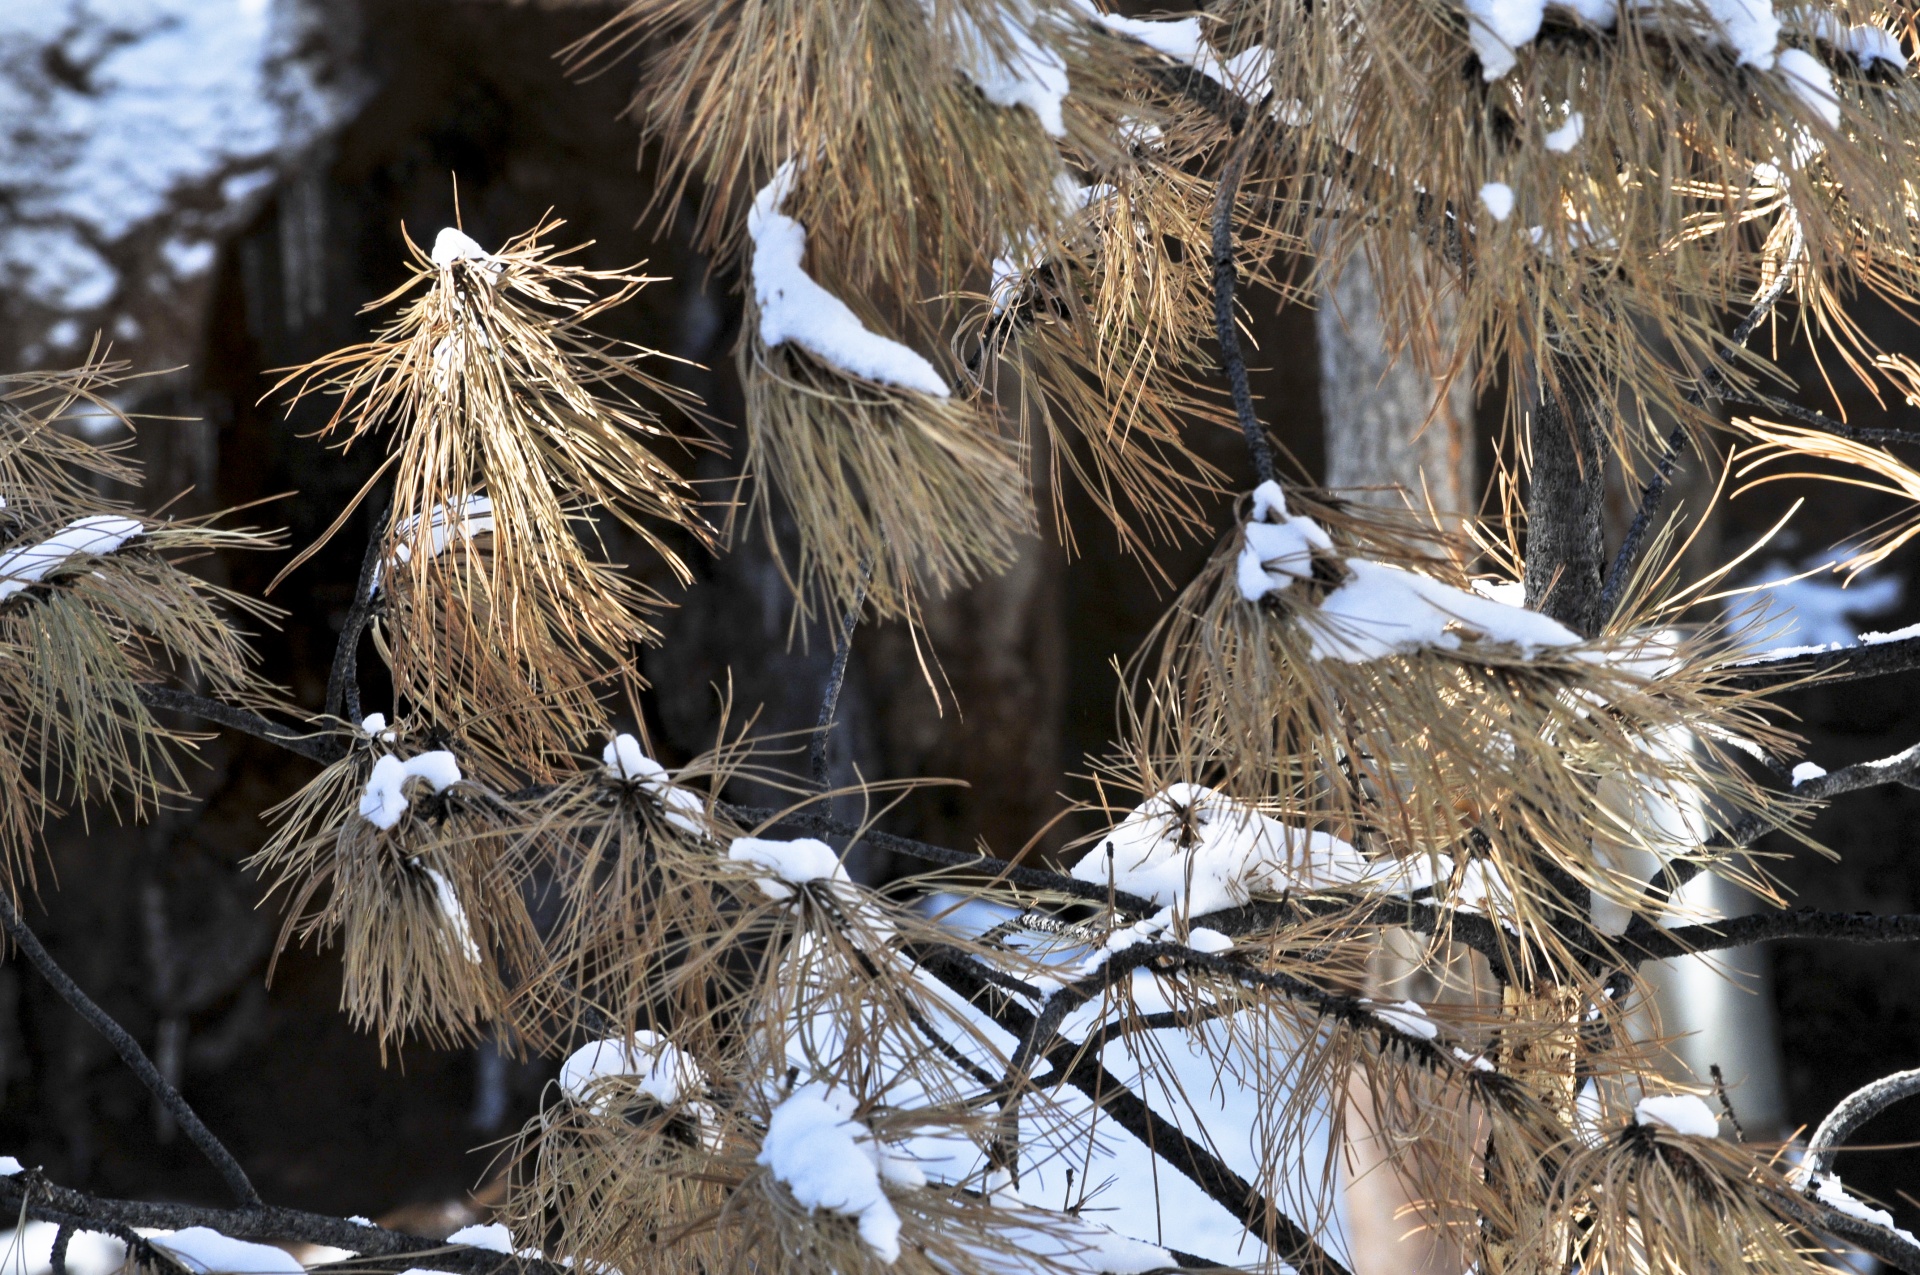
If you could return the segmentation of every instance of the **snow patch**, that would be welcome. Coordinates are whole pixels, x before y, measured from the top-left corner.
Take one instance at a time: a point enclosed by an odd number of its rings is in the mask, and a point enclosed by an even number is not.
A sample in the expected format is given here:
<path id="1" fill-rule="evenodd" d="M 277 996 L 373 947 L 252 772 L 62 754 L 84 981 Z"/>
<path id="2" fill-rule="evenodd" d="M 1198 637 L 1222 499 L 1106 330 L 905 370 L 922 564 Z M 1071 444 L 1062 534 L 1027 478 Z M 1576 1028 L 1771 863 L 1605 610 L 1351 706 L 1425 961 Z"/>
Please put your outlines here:
<path id="1" fill-rule="evenodd" d="M 429 559 L 437 559 L 457 541 L 467 541 L 480 534 L 495 532 L 496 524 L 490 497 L 470 494 L 459 502 L 457 512 L 451 511 L 446 504 L 436 504 L 427 518 L 427 551 Z M 400 566 L 411 562 L 421 519 L 420 515 L 414 514 L 403 520 L 395 530 L 392 561 Z M 370 594 L 377 593 L 381 585 L 383 564 L 376 564 L 370 584 Z M 440 353 L 436 349 L 436 363 Z"/>
<path id="2" fill-rule="evenodd" d="M 1289 889 L 1305 891 L 1405 882 L 1411 866 L 1396 860 L 1371 861 L 1330 833 L 1293 828 L 1202 785 L 1179 783 L 1145 801 L 1071 867 L 1071 876 L 1099 886 L 1107 886 L 1110 870 L 1114 886 L 1195 917 L 1243 904 L 1255 893 L 1278 894 Z"/>
<path id="3" fill-rule="evenodd" d="M 1913 1234 L 1897 1226 L 1889 1212 L 1875 1208 L 1858 1199 L 1844 1189 L 1841 1178 L 1834 1174 L 1825 1174 L 1816 1179 L 1815 1198 L 1821 1203 L 1851 1218 L 1887 1229 L 1910 1242 L 1920 1243 Z"/>
<path id="4" fill-rule="evenodd" d="M 1679 1095 L 1642 1097 L 1635 1106 L 1635 1121 L 1642 1126 L 1657 1125 L 1683 1135 L 1713 1138 L 1719 1135 L 1718 1116 L 1699 1096 Z"/>
<path id="5" fill-rule="evenodd" d="M 1811 762 L 1802 762 L 1795 765 L 1791 773 L 1791 783 L 1796 788 L 1804 784 L 1824 777 L 1828 774 L 1827 770 Z"/>
<path id="6" fill-rule="evenodd" d="M 1459 650 L 1467 638 L 1516 647 L 1529 659 L 1545 650 L 1578 645 L 1580 637 L 1539 612 L 1486 599 L 1410 570 L 1360 559 L 1347 559 L 1350 578 L 1323 601 L 1318 609 L 1325 622 L 1313 632 L 1312 654 L 1315 658 L 1362 662 L 1420 649 Z"/>
<path id="7" fill-rule="evenodd" d="M 424 780 L 436 794 L 462 779 L 456 757 L 449 751 L 437 750 L 420 754 L 404 761 L 389 754 L 376 761 L 359 802 L 359 814 L 381 830 L 392 830 L 410 805 L 403 786 L 410 779 Z"/>
<path id="8" fill-rule="evenodd" d="M 1543 140 L 1546 150 L 1556 153 L 1566 153 L 1571 151 L 1584 136 L 1584 115 L 1577 111 L 1572 113 L 1561 127 L 1546 134 Z"/>
<path id="9" fill-rule="evenodd" d="M 10 1155 L 0 1156 L 0 1177 L 8 1177 L 17 1175 L 26 1171 L 18 1159 Z"/>
<path id="10" fill-rule="evenodd" d="M 514 1253 L 510 1231 L 502 1223 L 470 1225 L 454 1232 L 447 1239 L 447 1244 L 461 1244 L 507 1254 Z"/>
<path id="11" fill-rule="evenodd" d="M 1482 185 L 1478 193 L 1480 202 L 1497 222 L 1505 222 L 1512 212 L 1515 196 L 1510 186 L 1501 182 L 1489 182 Z"/>
<path id="12" fill-rule="evenodd" d="M 1799 99 L 1816 113 L 1830 129 L 1839 127 L 1840 105 L 1828 68 L 1810 53 L 1798 48 L 1781 50 L 1777 57 L 1777 67 Z"/>
<path id="13" fill-rule="evenodd" d="M 850 881 L 838 854 L 831 846 L 812 838 L 782 840 L 743 837 L 732 840 L 728 854 L 730 860 L 751 865 L 762 871 L 757 884 L 773 899 L 784 900 L 794 897 L 795 887 L 818 881 L 843 884 Z"/>
<path id="14" fill-rule="evenodd" d="M 38 583 L 71 558 L 80 554 L 103 556 L 117 551 L 145 530 L 137 519 L 111 515 L 95 515 L 76 520 L 45 541 L 12 549 L 0 555 L 0 602 L 8 599 Z"/>
<path id="15" fill-rule="evenodd" d="M 24 1227 L 0 1232 L 0 1261 L 8 1275 L 51 1275 L 53 1245 L 60 1228 L 53 1222 L 29 1221 Z M 120 1275 L 126 1264 L 126 1250 L 122 1241 L 107 1234 L 78 1229 L 70 1235 L 66 1258 L 67 1275 Z"/>
<path id="16" fill-rule="evenodd" d="M 1533 41 L 1538 34 L 1544 16 L 1545 0 L 1466 0 L 1470 43 L 1481 64 L 1484 79 L 1491 83 L 1505 77 L 1517 63 L 1516 51 Z"/>
<path id="17" fill-rule="evenodd" d="M 1403 1033 L 1427 1041 L 1434 1041 L 1439 1036 L 1439 1026 L 1427 1014 L 1422 1006 L 1412 1001 L 1403 1001 L 1386 1005 L 1375 1002 L 1368 1002 L 1369 1011 L 1377 1018 Z"/>
<path id="18" fill-rule="evenodd" d="M 773 1111 L 757 1161 L 789 1188 L 796 1201 L 812 1211 L 821 1209 L 856 1219 L 862 1241 L 888 1265 L 899 1260 L 901 1222 L 882 1188 L 882 1167 L 892 1162 L 868 1131 L 853 1120 L 854 1106 L 850 1098 L 814 1083 L 795 1092 Z M 898 1167 L 893 1172 L 913 1176 Z"/>
<path id="19" fill-rule="evenodd" d="M 463 958 L 470 964 L 483 964 L 483 956 L 473 936 L 468 915 L 451 883 L 443 873 L 430 867 L 422 869 L 433 885 L 436 905 Z"/>
<path id="20" fill-rule="evenodd" d="M 992 104 L 1010 109 L 1024 106 L 1034 114 L 1050 137 L 1065 137 L 1062 104 L 1069 90 L 1067 67 L 1057 52 L 1041 44 L 1034 34 L 1035 13 L 1023 0 L 1009 0 L 1001 10 L 1000 39 L 996 43 L 962 5 L 954 9 L 959 49 L 959 69 Z M 921 0 L 930 20 L 937 12 L 934 0 Z"/>
<path id="21" fill-rule="evenodd" d="M 563 1063 L 559 1077 L 560 1088 L 573 1101 L 584 1104 L 595 1114 L 604 1114 L 608 1109 L 609 1079 L 624 1080 L 634 1093 L 648 1095 L 667 1108 L 676 1105 L 684 1096 L 702 1091 L 706 1081 L 699 1066 L 663 1036 L 650 1030 L 638 1030 L 627 1039 L 613 1038 L 592 1042 L 574 1051 Z"/>
<path id="22" fill-rule="evenodd" d="M 796 169 L 788 160 L 755 196 L 746 227 L 754 245 L 751 269 L 761 340 L 769 348 L 791 341 L 834 367 L 850 375 L 943 398 L 951 395 L 948 386 L 930 363 L 908 347 L 868 330 L 846 304 L 813 280 L 802 267 L 807 231 L 799 222 L 779 211 L 791 192 Z"/>

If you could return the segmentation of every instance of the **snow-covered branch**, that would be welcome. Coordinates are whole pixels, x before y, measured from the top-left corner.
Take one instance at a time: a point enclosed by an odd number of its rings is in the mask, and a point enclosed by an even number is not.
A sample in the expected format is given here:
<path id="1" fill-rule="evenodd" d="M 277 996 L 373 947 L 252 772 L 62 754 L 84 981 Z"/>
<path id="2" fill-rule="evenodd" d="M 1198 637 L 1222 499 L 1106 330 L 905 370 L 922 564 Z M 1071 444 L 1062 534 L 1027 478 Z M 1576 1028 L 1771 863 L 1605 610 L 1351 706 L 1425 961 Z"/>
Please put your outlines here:
<path id="1" fill-rule="evenodd" d="M 261 1204 L 231 1209 L 156 1201 L 107 1198 L 57 1185 L 35 1171 L 0 1177 L 0 1207 L 14 1214 L 84 1230 L 118 1234 L 135 1229 L 173 1231 L 203 1227 L 233 1239 L 257 1242 L 291 1241 L 342 1249 L 360 1255 L 353 1269 L 364 1271 L 418 1269 L 418 1256 L 430 1253 L 432 1269 L 455 1275 L 565 1275 L 566 1268 L 537 1257 L 439 1241 L 362 1222 L 285 1207 Z"/>

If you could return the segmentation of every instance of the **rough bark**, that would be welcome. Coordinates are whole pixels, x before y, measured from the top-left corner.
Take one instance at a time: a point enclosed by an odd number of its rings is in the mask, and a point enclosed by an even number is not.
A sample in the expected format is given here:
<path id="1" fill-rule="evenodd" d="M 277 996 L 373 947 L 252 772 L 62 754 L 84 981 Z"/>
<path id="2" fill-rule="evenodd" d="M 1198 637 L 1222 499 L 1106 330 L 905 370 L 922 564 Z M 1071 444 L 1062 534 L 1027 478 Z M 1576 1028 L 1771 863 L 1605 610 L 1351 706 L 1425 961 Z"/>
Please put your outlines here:
<path id="1" fill-rule="evenodd" d="M 1471 370 L 1442 383 L 1388 342 L 1378 282 L 1365 258 L 1355 258 L 1328 286 L 1315 316 L 1326 451 L 1326 484 L 1358 500 L 1397 507 L 1406 501 L 1444 515 L 1470 513 L 1475 503 L 1475 443 Z M 1367 1129 L 1373 1091 L 1366 1075 L 1354 1075 L 1349 1093 L 1358 1115 L 1341 1158 L 1352 1262 L 1358 1275 L 1451 1275 L 1465 1267 L 1464 1255 L 1415 1211 L 1414 1192 L 1393 1166 L 1394 1148 Z M 1369 995 L 1388 1000 L 1474 996 L 1468 961 L 1457 961 L 1455 987 L 1444 988 L 1434 975 L 1424 940 L 1407 931 L 1389 930 L 1368 962 Z M 1450 345 L 1459 336 L 1453 307 L 1441 299 L 1431 307 L 1435 344 Z"/>
<path id="2" fill-rule="evenodd" d="M 1601 603 L 1604 567 L 1605 445 L 1604 404 L 1575 369 L 1562 367 L 1555 383 L 1542 390 L 1529 417 L 1525 551 L 1525 603 L 1584 635 L 1596 634 L 1604 620 Z"/>

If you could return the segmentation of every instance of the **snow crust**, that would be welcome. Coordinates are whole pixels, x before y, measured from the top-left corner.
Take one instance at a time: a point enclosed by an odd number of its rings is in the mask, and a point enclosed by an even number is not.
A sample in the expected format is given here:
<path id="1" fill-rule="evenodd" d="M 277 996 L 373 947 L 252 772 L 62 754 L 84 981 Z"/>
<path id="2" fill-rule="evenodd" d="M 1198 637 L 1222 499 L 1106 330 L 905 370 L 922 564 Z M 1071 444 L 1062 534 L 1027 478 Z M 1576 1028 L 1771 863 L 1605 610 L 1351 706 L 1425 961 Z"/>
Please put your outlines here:
<path id="1" fill-rule="evenodd" d="M 1815 1198 L 1823 1204 L 1851 1218 L 1887 1229 L 1911 1242 L 1920 1243 L 1913 1234 L 1897 1226 L 1890 1212 L 1872 1207 L 1845 1190 L 1841 1178 L 1835 1174 L 1825 1174 L 1815 1180 Z"/>
<path id="2" fill-rule="evenodd" d="M 1542 0 L 1465 0 L 1469 30 L 1469 41 L 1482 66 L 1483 78 L 1490 83 L 1506 76 L 1517 63 L 1516 51 L 1532 42 L 1538 34 L 1543 20 L 1545 6 Z"/>
<path id="3" fill-rule="evenodd" d="M 1740 64 L 1764 71 L 1773 68 L 1782 23 L 1774 13 L 1771 0 L 1705 0 L 1704 6 L 1714 22 L 1722 42 L 1737 54 Z"/>
<path id="4" fill-rule="evenodd" d="M 1578 144 L 1584 133 L 1584 115 L 1577 111 L 1572 113 L 1562 126 L 1546 134 L 1542 142 L 1548 151 L 1556 153 L 1568 153 Z"/>
<path id="5" fill-rule="evenodd" d="M 405 781 L 416 778 L 424 781 L 437 793 L 462 779 L 457 760 L 450 751 L 437 750 L 423 753 L 404 761 L 389 754 L 376 761 L 359 802 L 359 814 L 381 830 L 392 830 L 408 808 L 409 800 L 404 791 Z"/>
<path id="6" fill-rule="evenodd" d="M 1635 1106 L 1635 1121 L 1641 1125 L 1659 1125 L 1683 1135 L 1713 1138 L 1719 1136 L 1718 1116 L 1700 1097 L 1692 1095 L 1644 1096 Z"/>
<path id="7" fill-rule="evenodd" d="M 1829 128 L 1837 128 L 1840 121 L 1840 106 L 1829 69 L 1810 53 L 1798 48 L 1781 50 L 1777 56 L 1777 66 L 1798 98 L 1820 116 Z"/>
<path id="8" fill-rule="evenodd" d="M 588 1106 L 594 1114 L 604 1114 L 609 1109 L 609 1080 L 620 1079 L 635 1093 L 648 1095 L 667 1108 L 679 1103 L 683 1097 L 704 1090 L 705 1078 L 699 1066 L 666 1038 L 650 1030 L 638 1030 L 626 1039 L 616 1037 L 592 1042 L 574 1051 L 563 1063 L 559 1077 L 560 1088 L 571 1100 Z"/>
<path id="9" fill-rule="evenodd" d="M 1407 569 L 1356 558 L 1343 559 L 1348 579 L 1318 604 L 1319 623 L 1312 626 L 1312 657 L 1357 663 L 1421 649 L 1459 650 L 1467 638 L 1512 645 L 1529 658 L 1543 650 L 1577 645 L 1577 634 L 1542 614 L 1455 587 Z M 1256 488 L 1235 577 L 1242 597 L 1251 603 L 1310 576 L 1312 551 L 1332 552 L 1332 538 L 1312 519 L 1287 514 L 1283 490 L 1269 481 Z"/>
<path id="10" fill-rule="evenodd" d="M 430 255 L 433 264 L 443 269 L 460 260 L 475 260 L 489 263 L 495 259 L 476 241 L 456 227 L 444 227 L 437 233 Z"/>
<path id="11" fill-rule="evenodd" d="M 1795 765 L 1791 773 L 1791 783 L 1796 788 L 1801 785 L 1826 776 L 1827 770 L 1811 762 L 1802 762 Z"/>
<path id="12" fill-rule="evenodd" d="M 0 555 L 0 601 L 6 600 L 38 583 L 74 556 L 80 554 L 105 555 L 115 552 L 144 531 L 142 524 L 136 519 L 113 515 L 95 515 L 76 520 L 44 541 L 11 549 Z"/>
<path id="13" fill-rule="evenodd" d="M 1908 61 L 1896 36 L 1882 27 L 1872 24 L 1853 25 L 1830 42 L 1852 54 L 1864 68 L 1870 69 L 1877 63 L 1886 63 L 1899 73 L 1907 69 Z M 1834 20 L 1831 14 L 1824 14 L 1830 21 Z"/>
<path id="14" fill-rule="evenodd" d="M 1510 186 L 1500 182 L 1489 182 L 1482 185 L 1478 193 L 1480 201 L 1497 223 L 1506 221 L 1512 212 L 1515 196 Z"/>
<path id="15" fill-rule="evenodd" d="M 602 751 L 603 772 L 614 781 L 635 784 L 659 802 L 667 822 L 672 826 L 696 835 L 707 835 L 709 829 L 704 819 L 706 804 L 696 792 L 673 784 L 665 767 L 647 755 L 638 740 L 632 734 L 620 733 Z"/>
<path id="16" fill-rule="evenodd" d="M 186 1269 L 199 1275 L 305 1275 L 305 1267 L 284 1250 L 273 1246 L 237 1240 L 205 1226 L 148 1236 L 149 1242 L 180 1262 Z"/>
<path id="17" fill-rule="evenodd" d="M 469 917 L 450 881 L 438 869 L 422 868 L 434 888 L 436 905 L 456 946 L 464 959 L 471 964 L 483 964 L 483 955 L 473 936 Z"/>
<path id="18" fill-rule="evenodd" d="M 1439 1027 L 1419 1003 L 1408 1000 L 1390 1004 L 1369 1003 L 1369 1009 L 1375 1016 L 1401 1032 L 1428 1041 L 1434 1041 L 1439 1036 Z"/>
<path id="19" fill-rule="evenodd" d="M 1034 114 L 1050 137 L 1065 137 L 1062 104 L 1069 90 L 1068 68 L 1058 54 L 1034 37 L 1036 15 L 1024 0 L 1008 0 L 1001 9 L 1000 41 L 1003 51 L 963 6 L 954 7 L 960 71 L 995 105 L 1008 108 L 1025 107 Z M 930 20 L 937 12 L 934 0 L 921 0 Z"/>
<path id="20" fill-rule="evenodd" d="M 1312 519 L 1288 515 L 1283 489 L 1270 480 L 1255 488 L 1251 518 L 1244 528 L 1244 542 L 1236 563 L 1236 579 L 1243 598 L 1254 601 L 1312 575 L 1312 550 L 1333 551 L 1332 538 Z"/>
<path id="21" fill-rule="evenodd" d="M 753 245 L 751 271 L 762 342 L 770 348 L 791 341 L 832 366 L 851 375 L 943 398 L 950 396 L 950 389 L 928 361 L 906 346 L 868 330 L 848 306 L 812 279 L 802 267 L 807 233 L 803 225 L 780 211 L 792 189 L 795 172 L 793 161 L 784 162 L 772 180 L 756 194 L 746 226 Z"/>
<path id="22" fill-rule="evenodd" d="M 17 1175 L 26 1171 L 16 1156 L 4 1155 L 0 1157 L 0 1177 L 8 1177 Z"/>
<path id="23" fill-rule="evenodd" d="M 1396 860 L 1372 861 L 1332 834 L 1293 828 L 1202 785 L 1177 783 L 1144 802 L 1071 867 L 1071 876 L 1104 887 L 1111 871 L 1114 886 L 1196 916 L 1244 904 L 1252 894 L 1321 890 L 1404 879 L 1408 866 Z"/>
<path id="24" fill-rule="evenodd" d="M 909 1162 L 887 1155 L 870 1133 L 853 1120 L 854 1106 L 850 1098 L 816 1083 L 798 1089 L 773 1111 L 757 1162 L 767 1167 L 809 1211 L 824 1210 L 856 1219 L 862 1241 L 889 1265 L 899 1260 L 901 1223 L 882 1187 L 882 1167 L 902 1185 L 922 1185 L 925 1180 Z"/>
<path id="25" fill-rule="evenodd" d="M 795 887 L 817 881 L 845 883 L 850 881 L 838 854 L 831 846 L 812 838 L 783 840 L 743 837 L 732 840 L 728 853 L 728 859 L 758 867 L 763 874 L 758 881 L 760 888 L 773 899 L 787 900 L 795 896 Z"/>
<path id="26" fill-rule="evenodd" d="M 1358 559 L 1346 560 L 1351 578 L 1326 598 L 1318 608 L 1328 623 L 1315 628 L 1312 651 L 1316 658 L 1361 662 L 1420 649 L 1459 650 L 1469 631 L 1483 641 L 1514 645 L 1529 659 L 1545 650 L 1576 645 L 1581 639 L 1569 629 L 1537 612 L 1486 599 L 1407 569 Z"/>
<path id="27" fill-rule="evenodd" d="M 505 1225 L 497 1223 L 470 1225 L 454 1232 L 446 1238 L 448 1244 L 461 1244 L 507 1254 L 514 1253 L 510 1232 Z"/>

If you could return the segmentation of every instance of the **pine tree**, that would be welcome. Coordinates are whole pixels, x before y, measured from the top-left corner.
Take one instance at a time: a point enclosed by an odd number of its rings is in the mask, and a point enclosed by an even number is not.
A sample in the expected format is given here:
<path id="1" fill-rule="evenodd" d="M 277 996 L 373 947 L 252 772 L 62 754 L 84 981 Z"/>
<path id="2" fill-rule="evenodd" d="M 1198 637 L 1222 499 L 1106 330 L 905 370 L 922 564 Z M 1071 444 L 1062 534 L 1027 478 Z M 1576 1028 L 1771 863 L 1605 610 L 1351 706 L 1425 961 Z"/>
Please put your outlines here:
<path id="1" fill-rule="evenodd" d="M 1226 0 L 1190 17 L 1117 17 L 1087 0 L 640 0 L 571 54 L 580 72 L 640 62 L 633 113 L 662 170 L 662 206 L 695 201 L 703 248 L 741 287 L 746 486 L 738 503 L 708 501 L 681 473 L 686 452 L 723 438 L 653 370 L 662 356 L 596 334 L 595 321 L 651 280 L 569 264 L 553 219 L 493 251 L 452 227 L 414 257 L 371 339 L 286 376 L 287 397 L 332 400 L 329 439 L 387 450 L 362 498 L 383 501 L 319 715 L 303 714 L 255 675 L 241 622 L 273 613 L 182 571 L 183 553 L 277 546 L 270 536 L 132 512 L 98 494 L 128 463 L 59 429 L 76 400 L 112 412 L 118 364 L 0 380 L 0 715 L 17 747 L 0 761 L 1 921 L 24 955 L 110 1040 L 233 1188 L 234 1209 L 101 1199 L 24 1170 L 0 1178 L 0 1198 L 26 1216 L 119 1234 L 155 1270 L 284 1269 L 284 1257 L 217 1244 L 297 1239 L 355 1250 L 375 1269 L 692 1271 L 1133 1272 L 1220 1264 L 1341 1275 L 1335 1187 L 1344 1144 L 1369 1137 L 1457 1268 L 1490 1272 L 1814 1272 L 1834 1240 L 1920 1275 L 1920 1245 L 1831 1174 L 1832 1152 L 1870 1115 L 1920 1087 L 1906 1071 L 1848 1099 L 1791 1161 L 1664 1071 L 1658 1041 L 1635 1029 L 1645 962 L 1782 936 L 1911 941 L 1920 919 L 1791 912 L 1753 847 L 1773 831 L 1798 839 L 1821 802 L 1920 771 L 1920 749 L 1828 773 L 1804 761 L 1775 699 L 1784 687 L 1920 667 L 1920 637 L 1756 657 L 1707 607 L 1738 563 L 1687 579 L 1688 518 L 1665 495 L 1688 448 L 1760 482 L 1804 469 L 1920 503 L 1900 433 L 1846 424 L 1766 389 L 1780 371 L 1749 343 L 1762 330 L 1811 343 L 1870 384 L 1920 397 L 1920 367 L 1868 339 L 1852 298 L 1910 301 L 1920 287 L 1920 100 L 1906 12 L 1683 0 Z M 271 1206 L 130 1037 L 67 980 L 19 916 L 42 826 L 63 807 L 106 800 L 138 814 L 175 795 L 192 734 L 163 726 L 160 710 L 268 738 L 320 764 L 253 863 L 286 913 L 283 940 L 340 947 L 347 1014 L 384 1043 L 511 1038 L 563 1061 L 558 1084 L 514 1148 L 506 1227 L 453 1245 Z M 1028 534 L 1113 535 L 1145 559 L 1185 537 L 1218 541 L 1127 669 L 1115 742 L 1087 786 L 1105 830 L 1050 867 L 921 843 L 833 817 L 824 752 L 856 630 L 1004 568 Z M 1250 283 L 1302 297 L 1362 265 L 1375 281 L 1382 341 L 1436 384 L 1506 392 L 1500 472 L 1481 515 L 1318 490 L 1268 437 L 1250 392 L 1239 324 Z M 629 722 L 661 599 L 611 558 L 614 526 L 684 579 L 676 548 L 767 535 L 796 607 L 838 635 L 817 733 L 768 740 L 731 704 L 710 752 L 669 771 Z M 1458 993 L 1426 1003 L 1370 997 L 1366 965 L 1385 934 Z M 1201 512 L 1228 481 L 1193 445 L 1205 429 L 1239 430 L 1257 482 L 1222 529 Z M 1748 917 L 1690 919 L 1675 895 L 1701 872 L 1736 881 L 1774 906 Z M 851 879 L 842 857 L 863 840 L 922 869 L 881 889 Z M 1641 477 L 1632 523 L 1610 548 L 1602 515 L 1609 464 Z M 1920 531 L 1920 514 L 1882 529 L 1843 569 L 1877 563 Z M 369 646 L 391 672 L 392 703 L 363 703 L 358 663 Z M 1064 484 L 1079 484 L 1108 527 L 1070 526 Z M 737 777 L 785 787 L 781 809 L 740 805 Z M 780 751 L 808 751 L 814 783 L 782 778 Z"/>

